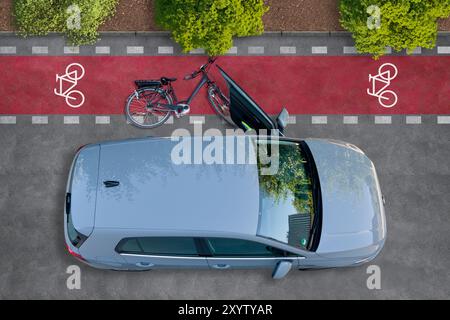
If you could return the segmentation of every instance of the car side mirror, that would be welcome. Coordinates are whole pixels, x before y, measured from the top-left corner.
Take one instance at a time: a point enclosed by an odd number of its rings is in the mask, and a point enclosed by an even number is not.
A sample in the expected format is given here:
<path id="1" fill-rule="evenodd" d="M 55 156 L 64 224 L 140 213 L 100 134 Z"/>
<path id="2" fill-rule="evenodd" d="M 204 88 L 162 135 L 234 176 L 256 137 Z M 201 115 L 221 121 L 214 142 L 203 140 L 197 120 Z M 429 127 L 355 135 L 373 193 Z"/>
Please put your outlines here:
<path id="1" fill-rule="evenodd" d="M 292 263 L 289 261 L 279 261 L 275 267 L 272 274 L 272 278 L 275 279 L 280 279 L 286 276 L 287 274 L 290 270 L 292 266 Z"/>
<path id="2" fill-rule="evenodd" d="M 288 122 L 289 114 L 286 108 L 283 108 L 281 112 L 279 114 L 276 120 L 278 128 L 281 132 L 287 126 Z"/>

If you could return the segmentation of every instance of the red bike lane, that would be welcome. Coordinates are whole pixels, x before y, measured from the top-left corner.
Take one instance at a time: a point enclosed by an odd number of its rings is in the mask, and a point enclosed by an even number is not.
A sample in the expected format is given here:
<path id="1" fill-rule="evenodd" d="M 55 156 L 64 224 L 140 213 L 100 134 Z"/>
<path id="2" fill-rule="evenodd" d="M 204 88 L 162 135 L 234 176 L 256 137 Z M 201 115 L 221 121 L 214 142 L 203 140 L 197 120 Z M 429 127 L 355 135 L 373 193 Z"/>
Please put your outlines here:
<path id="1" fill-rule="evenodd" d="M 339 56 L 320 57 L 300 56 L 291 57 L 273 56 L 228 56 L 218 58 L 217 63 L 268 113 L 277 114 L 283 105 L 293 114 L 450 114 L 450 56 L 406 57 L 385 57 L 377 61 L 369 57 Z M 134 79 L 154 79 L 162 76 L 175 77 L 179 79 L 174 85 L 179 100 L 186 99 L 194 88 L 199 78 L 184 82 L 183 76 L 193 71 L 206 61 L 206 57 L 196 56 L 158 56 L 142 57 L 119 56 L 97 57 L 93 56 L 39 57 L 9 56 L 0 58 L 0 114 L 122 114 L 126 98 L 134 89 Z M 379 67 L 387 62 L 396 66 L 398 72 L 385 89 L 394 92 L 398 98 L 397 103 L 391 108 L 382 107 L 378 98 L 367 93 L 367 89 L 373 88 L 368 75 L 377 75 Z M 72 89 L 82 92 L 85 98 L 84 104 L 77 108 L 69 107 L 64 97 L 54 94 L 60 88 L 56 76 L 65 74 L 66 66 L 76 62 L 84 67 L 85 73 Z M 213 114 L 206 98 L 206 91 L 202 90 L 191 104 L 191 114 Z M 214 65 L 211 70 L 211 75 L 223 87 L 224 83 Z M 383 83 L 379 82 L 376 90 L 382 88 Z"/>

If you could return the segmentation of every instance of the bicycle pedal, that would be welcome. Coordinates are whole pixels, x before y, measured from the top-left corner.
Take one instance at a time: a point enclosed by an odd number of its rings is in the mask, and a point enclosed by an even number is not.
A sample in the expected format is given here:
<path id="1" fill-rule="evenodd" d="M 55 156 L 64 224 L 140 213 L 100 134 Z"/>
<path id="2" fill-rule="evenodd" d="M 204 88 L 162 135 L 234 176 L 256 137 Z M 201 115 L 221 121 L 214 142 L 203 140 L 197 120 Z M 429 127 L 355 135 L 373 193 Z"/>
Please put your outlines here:
<path id="1" fill-rule="evenodd" d="M 175 113 L 178 119 L 186 115 L 190 112 L 190 106 L 186 104 L 178 104 L 179 108 Z"/>

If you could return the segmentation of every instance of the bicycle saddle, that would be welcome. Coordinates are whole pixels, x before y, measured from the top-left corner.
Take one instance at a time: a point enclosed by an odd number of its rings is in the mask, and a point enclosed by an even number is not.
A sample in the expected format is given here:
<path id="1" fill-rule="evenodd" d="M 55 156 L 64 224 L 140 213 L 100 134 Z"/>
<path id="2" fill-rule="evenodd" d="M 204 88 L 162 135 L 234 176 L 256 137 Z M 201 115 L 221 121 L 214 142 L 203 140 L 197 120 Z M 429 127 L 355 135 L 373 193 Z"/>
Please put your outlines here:
<path id="1" fill-rule="evenodd" d="M 171 82 L 173 82 L 177 80 L 177 78 L 171 78 L 165 77 L 161 77 L 161 79 L 160 80 L 162 85 L 165 85 Z"/>

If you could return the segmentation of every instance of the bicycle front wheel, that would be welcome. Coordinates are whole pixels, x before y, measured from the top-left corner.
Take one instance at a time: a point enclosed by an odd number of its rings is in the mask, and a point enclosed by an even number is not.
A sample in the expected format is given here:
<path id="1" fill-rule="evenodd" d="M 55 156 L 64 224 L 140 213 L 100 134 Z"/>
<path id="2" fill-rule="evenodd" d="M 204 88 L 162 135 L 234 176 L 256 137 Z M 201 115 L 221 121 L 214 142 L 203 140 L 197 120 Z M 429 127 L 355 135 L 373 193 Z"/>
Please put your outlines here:
<path id="1" fill-rule="evenodd" d="M 162 106 L 165 104 L 172 104 L 172 98 L 165 91 L 154 88 L 142 88 L 137 90 L 128 97 L 125 109 L 125 114 L 128 121 L 133 125 L 140 128 L 155 128 L 166 122 L 170 116 L 170 110 Z"/>
<path id="2" fill-rule="evenodd" d="M 208 99 L 214 110 L 219 116 L 232 126 L 236 126 L 235 125 L 231 118 L 230 109 L 230 101 L 222 92 L 217 85 L 213 84 L 208 89 Z"/>

